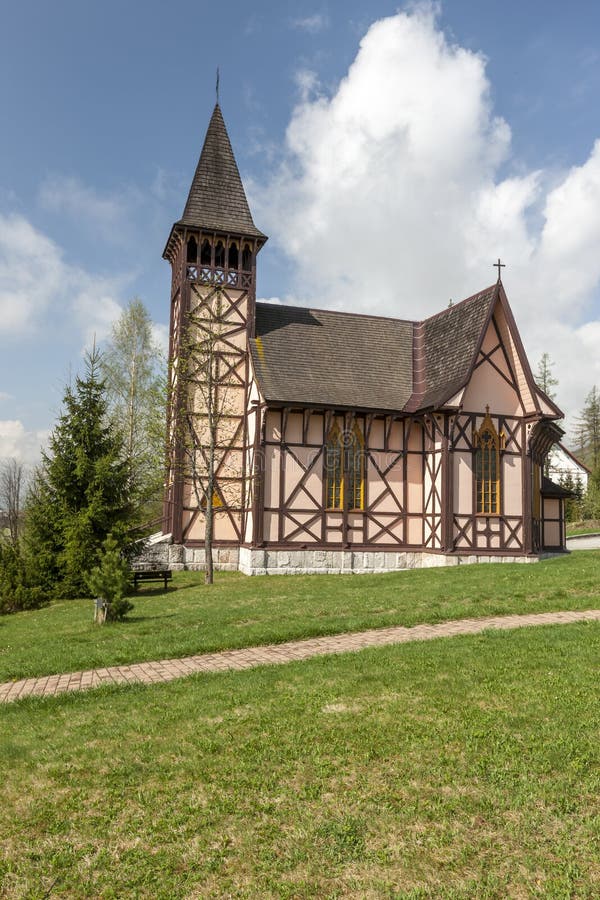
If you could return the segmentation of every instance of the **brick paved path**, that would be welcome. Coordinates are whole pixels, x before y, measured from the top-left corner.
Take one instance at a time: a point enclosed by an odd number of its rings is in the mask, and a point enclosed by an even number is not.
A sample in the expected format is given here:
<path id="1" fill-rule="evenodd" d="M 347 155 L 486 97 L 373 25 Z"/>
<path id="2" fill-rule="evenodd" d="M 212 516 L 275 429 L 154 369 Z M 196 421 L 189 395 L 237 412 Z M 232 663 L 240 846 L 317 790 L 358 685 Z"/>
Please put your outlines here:
<path id="1" fill-rule="evenodd" d="M 285 643 L 203 654 L 179 659 L 168 659 L 33 678 L 0 684 L 0 702 L 8 702 L 31 696 L 49 696 L 68 691 L 81 691 L 107 684 L 166 682 L 195 673 L 240 670 L 262 665 L 280 664 L 321 655 L 358 651 L 365 648 L 452 636 L 479 633 L 487 629 L 512 629 L 521 627 L 589 621 L 600 621 L 600 610 L 587 610 L 461 619 L 433 625 L 400 626 L 293 641 Z"/>

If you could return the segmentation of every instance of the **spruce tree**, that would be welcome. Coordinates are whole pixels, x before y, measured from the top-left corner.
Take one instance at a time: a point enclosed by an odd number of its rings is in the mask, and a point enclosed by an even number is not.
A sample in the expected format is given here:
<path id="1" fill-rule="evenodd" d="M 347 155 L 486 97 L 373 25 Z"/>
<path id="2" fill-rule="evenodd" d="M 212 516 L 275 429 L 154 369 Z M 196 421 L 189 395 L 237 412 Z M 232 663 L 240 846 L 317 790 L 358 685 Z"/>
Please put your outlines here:
<path id="1" fill-rule="evenodd" d="M 580 416 L 576 421 L 576 430 L 578 447 L 581 457 L 591 468 L 594 474 L 600 471 L 600 393 L 595 384 L 586 397 L 585 404 Z"/>
<path id="2" fill-rule="evenodd" d="M 577 516 L 577 504 L 573 495 L 575 486 L 573 476 L 571 472 L 569 471 L 565 474 L 561 475 L 559 482 L 564 489 L 571 492 L 571 496 L 565 499 L 565 521 L 569 523 L 575 520 Z"/>
<path id="3" fill-rule="evenodd" d="M 552 375 L 552 369 L 554 365 L 548 353 L 544 352 L 539 362 L 537 371 L 534 377 L 537 384 L 551 400 L 555 399 L 557 393 L 553 390 L 558 384 L 558 379 Z"/>
<path id="4" fill-rule="evenodd" d="M 61 415 L 49 441 L 49 452 L 45 453 L 28 498 L 26 540 L 29 558 L 37 571 L 37 581 L 53 591 L 55 596 L 74 597 L 87 595 L 87 575 L 98 561 L 102 545 L 109 533 L 122 536 L 131 516 L 131 508 L 127 493 L 128 471 L 123 455 L 121 437 L 107 420 L 107 405 L 105 384 L 100 375 L 100 355 L 95 348 L 85 356 L 85 377 L 77 377 L 74 388 L 66 387 Z"/>

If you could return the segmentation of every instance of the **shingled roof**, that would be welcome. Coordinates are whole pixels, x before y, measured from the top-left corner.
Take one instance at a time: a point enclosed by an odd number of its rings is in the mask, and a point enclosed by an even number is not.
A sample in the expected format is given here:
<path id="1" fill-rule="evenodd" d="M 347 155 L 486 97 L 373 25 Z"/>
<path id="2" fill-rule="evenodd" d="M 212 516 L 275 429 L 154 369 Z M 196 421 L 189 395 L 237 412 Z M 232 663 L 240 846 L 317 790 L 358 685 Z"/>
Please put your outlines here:
<path id="1" fill-rule="evenodd" d="M 495 285 L 425 320 L 421 327 L 425 365 L 425 391 L 418 399 L 419 408 L 439 407 L 456 394 L 465 384 L 470 374 L 475 355 L 481 342 L 483 330 L 489 319 L 491 307 L 498 295 L 498 285 Z"/>
<path id="2" fill-rule="evenodd" d="M 199 160 L 182 217 L 177 224 L 224 232 L 265 238 L 265 236 L 254 224 L 220 107 L 217 103 L 212 114 Z"/>
<path id="3" fill-rule="evenodd" d="M 252 352 L 255 369 L 262 392 L 267 400 L 287 403 L 397 410 L 404 408 L 412 392 L 412 365 L 413 323 L 405 321 L 371 316 L 262 303 L 257 303 L 256 318 L 256 337 L 252 342 Z"/>
<path id="4" fill-rule="evenodd" d="M 254 367 L 261 390 L 266 400 L 275 403 L 411 412 L 432 407 L 439 408 L 467 383 L 498 289 L 494 286 L 422 322 L 263 303 L 256 304 L 256 337 L 250 342 Z"/>

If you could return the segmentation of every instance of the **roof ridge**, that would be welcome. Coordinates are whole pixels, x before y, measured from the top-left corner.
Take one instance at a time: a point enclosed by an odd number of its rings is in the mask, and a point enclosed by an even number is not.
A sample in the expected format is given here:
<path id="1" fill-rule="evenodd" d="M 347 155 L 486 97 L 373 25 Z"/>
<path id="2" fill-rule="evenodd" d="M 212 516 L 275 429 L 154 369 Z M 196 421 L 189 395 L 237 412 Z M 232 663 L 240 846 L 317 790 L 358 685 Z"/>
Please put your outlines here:
<path id="1" fill-rule="evenodd" d="M 333 313 L 347 317 L 356 317 L 369 318 L 397 322 L 417 326 L 422 325 L 461 307 L 469 302 L 478 299 L 487 293 L 497 288 L 498 284 L 497 282 L 456 303 L 449 307 L 423 319 L 411 319 L 379 315 L 370 313 L 352 312 L 321 307 L 306 306 L 286 303 L 274 303 L 264 300 L 257 300 L 257 305 L 263 305 L 267 307 L 301 310 L 308 312 L 314 312 Z"/>
<path id="2" fill-rule="evenodd" d="M 480 299 L 482 296 L 499 287 L 497 282 L 456 303 L 454 303 L 450 306 L 438 312 L 433 314 L 422 321 L 423 323 L 432 321 L 432 320 L 442 316 L 448 314 L 470 302 Z"/>
<path id="3" fill-rule="evenodd" d="M 416 325 L 420 323 L 416 320 L 405 319 L 388 316 L 384 316 L 368 313 L 362 313 L 331 309 L 319 307 L 310 307 L 291 304 L 273 303 L 263 300 L 257 300 L 257 306 L 261 306 L 267 308 L 272 307 L 278 309 L 286 309 L 301 310 L 305 312 L 315 312 L 332 313 L 346 317 L 369 318 L 373 319 L 390 321 L 405 324 L 409 324 Z"/>

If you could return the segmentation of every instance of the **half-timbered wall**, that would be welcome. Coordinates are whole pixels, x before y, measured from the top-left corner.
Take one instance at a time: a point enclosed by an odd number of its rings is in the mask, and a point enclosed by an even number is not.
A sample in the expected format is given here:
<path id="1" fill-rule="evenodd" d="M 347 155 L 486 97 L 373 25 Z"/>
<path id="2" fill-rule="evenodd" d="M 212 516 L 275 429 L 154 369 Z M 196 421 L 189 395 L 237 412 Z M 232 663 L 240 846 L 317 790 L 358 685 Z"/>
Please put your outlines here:
<path id="1" fill-rule="evenodd" d="M 424 451 L 423 500 L 423 545 L 426 549 L 439 550 L 443 548 L 443 485 L 445 477 L 443 472 L 444 464 L 444 428 L 446 416 L 425 416 L 424 427 Z"/>
<path id="2" fill-rule="evenodd" d="M 267 411 L 264 425 L 263 540 L 267 544 L 358 546 L 382 547 L 423 546 L 423 502 L 424 430 L 420 420 L 390 416 L 339 414 L 329 411 L 281 409 Z M 342 509 L 328 508 L 326 495 L 327 467 L 326 445 L 327 437 L 336 425 L 342 435 L 342 441 L 357 428 L 364 444 L 363 509 L 352 508 L 346 495 Z"/>
<path id="3" fill-rule="evenodd" d="M 261 521 L 261 516 L 255 516 L 255 509 L 262 507 L 263 468 L 262 427 L 263 418 L 261 404 L 261 399 L 256 382 L 252 379 L 249 386 L 247 412 L 247 427 L 245 473 L 245 502 L 243 522 L 243 539 L 246 544 L 262 542 L 262 535 L 258 527 Z"/>
<path id="4" fill-rule="evenodd" d="M 168 457 L 166 461 L 165 485 L 163 509 L 163 530 L 168 533 L 173 533 L 175 540 L 181 541 L 180 521 L 177 512 L 181 505 L 182 494 L 181 449 L 178 432 L 178 409 L 180 401 L 179 361 L 179 351 L 183 314 L 185 305 L 184 292 L 186 285 L 182 283 L 183 256 L 184 252 L 183 242 L 180 238 L 173 246 L 171 292 L 169 351 L 169 401 L 167 417 L 167 436 Z"/>
<path id="5" fill-rule="evenodd" d="M 202 340 L 210 332 L 213 343 L 211 350 L 216 362 L 216 383 L 209 388 L 206 361 L 201 357 L 197 361 L 192 350 L 186 365 L 191 368 L 195 386 L 194 411 L 197 449 L 195 464 L 201 481 L 205 482 L 208 465 L 209 427 L 206 409 L 207 390 L 211 390 L 217 417 L 214 507 L 214 542 L 241 542 L 243 538 L 243 514 L 246 504 L 246 463 L 248 455 L 247 411 L 249 374 L 247 322 L 248 308 L 248 291 L 212 283 L 206 283 L 199 279 L 190 281 L 188 325 L 198 331 L 198 339 Z M 191 465 L 184 468 L 186 473 L 183 501 L 183 540 L 187 543 L 204 541 L 205 518 L 202 506 L 207 500 L 202 496 L 199 510 L 198 498 L 191 479 Z"/>
<path id="6" fill-rule="evenodd" d="M 469 552 L 500 550 L 521 553 L 526 549 L 524 526 L 527 510 L 524 504 L 524 481 L 528 467 L 526 456 L 526 414 L 529 410 L 531 401 L 521 364 L 516 355 L 515 344 L 511 337 L 501 307 L 497 306 L 483 341 L 471 379 L 463 395 L 463 412 L 454 418 L 451 434 L 454 506 L 453 537 L 455 550 Z M 476 449 L 474 437 L 481 427 L 487 406 L 495 430 L 502 438 L 503 447 L 500 453 L 500 511 L 493 515 L 478 514 L 475 483 L 473 474 Z M 526 387 L 527 391 L 525 399 L 521 393 Z"/>
<path id="7" fill-rule="evenodd" d="M 521 418 L 504 415 L 490 415 L 496 431 L 504 436 L 504 448 L 500 454 L 500 513 L 495 515 L 477 514 L 475 480 L 473 475 L 475 451 L 474 435 L 480 429 L 485 415 L 474 413 L 465 413 L 456 416 L 453 423 L 452 438 L 454 513 L 453 529 L 454 549 L 467 552 L 499 550 L 523 553 L 524 545 L 523 516 L 523 473 L 525 465 L 525 425 Z"/>

